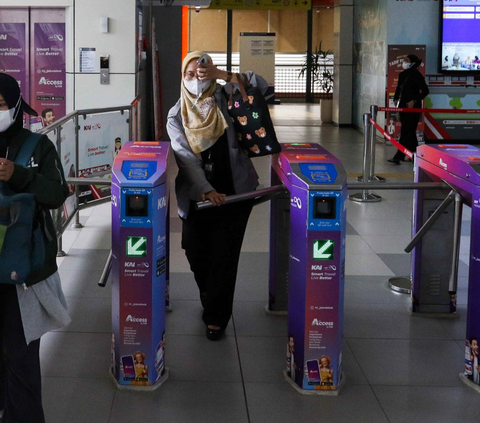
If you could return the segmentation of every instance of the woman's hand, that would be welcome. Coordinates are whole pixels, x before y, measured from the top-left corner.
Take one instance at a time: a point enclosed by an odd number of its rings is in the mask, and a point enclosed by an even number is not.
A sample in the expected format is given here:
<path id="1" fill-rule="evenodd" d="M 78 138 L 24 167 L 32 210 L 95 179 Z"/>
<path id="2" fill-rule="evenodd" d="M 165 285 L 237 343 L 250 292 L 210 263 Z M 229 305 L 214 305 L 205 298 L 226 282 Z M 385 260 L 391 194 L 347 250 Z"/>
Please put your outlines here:
<path id="1" fill-rule="evenodd" d="M 415 104 L 415 102 L 416 101 L 412 100 L 408 102 L 407 102 L 406 106 L 408 107 L 406 108 L 413 108 Z"/>
<path id="2" fill-rule="evenodd" d="M 221 194 L 214 190 L 213 190 L 202 195 L 202 201 L 204 201 L 209 200 L 212 204 L 216 206 L 220 206 L 225 204 L 225 200 L 226 194 Z"/>
<path id="3" fill-rule="evenodd" d="M 11 177 L 13 175 L 14 169 L 14 163 L 4 158 L 0 158 L 0 180 L 3 181 L 8 181 Z"/>
<path id="4" fill-rule="evenodd" d="M 217 79 L 225 79 L 223 78 L 223 74 L 224 72 L 226 76 L 226 72 L 220 70 L 214 65 L 210 63 L 199 63 L 197 67 L 197 72 L 198 78 L 200 81 L 207 80 L 211 80 L 215 81 Z"/>

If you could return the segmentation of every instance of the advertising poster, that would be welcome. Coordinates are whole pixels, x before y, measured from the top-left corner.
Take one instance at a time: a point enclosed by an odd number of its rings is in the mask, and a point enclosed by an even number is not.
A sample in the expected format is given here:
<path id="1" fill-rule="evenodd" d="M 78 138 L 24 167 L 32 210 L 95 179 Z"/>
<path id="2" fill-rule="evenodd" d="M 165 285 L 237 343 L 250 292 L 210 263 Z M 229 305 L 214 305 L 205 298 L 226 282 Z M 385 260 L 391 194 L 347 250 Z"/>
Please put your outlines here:
<path id="1" fill-rule="evenodd" d="M 31 130 L 38 130 L 53 123 L 66 114 L 66 104 L 65 100 L 66 94 L 65 49 L 65 23 L 34 23 L 33 45 L 34 55 L 33 92 L 31 105 L 39 114 L 39 118 L 32 118 L 30 122 Z"/>
<path id="2" fill-rule="evenodd" d="M 418 71 L 425 77 L 426 61 L 426 46 L 422 45 L 388 45 L 387 70 L 387 94 L 386 103 L 387 107 L 395 107 L 394 100 L 395 91 L 397 87 L 399 74 L 403 71 L 402 64 L 405 57 L 410 54 L 416 54 L 422 61 Z M 399 114 L 394 112 L 386 112 L 385 121 L 385 129 L 387 133 L 398 141 L 400 137 L 401 126 Z M 417 128 L 417 139 L 423 142 L 424 124 L 422 115 Z"/>
<path id="3" fill-rule="evenodd" d="M 29 94 L 26 64 L 26 29 L 24 23 L 0 23 L 0 72 L 9 74 L 17 80 L 25 100 L 29 98 Z"/>
<path id="4" fill-rule="evenodd" d="M 79 162 L 78 177 L 93 177 L 97 178 L 102 177 L 107 177 L 112 167 L 113 161 L 124 143 L 128 141 L 129 133 L 129 124 L 128 126 L 129 113 L 115 112 L 88 116 L 84 119 L 80 117 L 79 124 Z M 80 198 L 83 203 L 110 195 L 110 186 L 106 186 L 80 185 L 81 192 Z"/>

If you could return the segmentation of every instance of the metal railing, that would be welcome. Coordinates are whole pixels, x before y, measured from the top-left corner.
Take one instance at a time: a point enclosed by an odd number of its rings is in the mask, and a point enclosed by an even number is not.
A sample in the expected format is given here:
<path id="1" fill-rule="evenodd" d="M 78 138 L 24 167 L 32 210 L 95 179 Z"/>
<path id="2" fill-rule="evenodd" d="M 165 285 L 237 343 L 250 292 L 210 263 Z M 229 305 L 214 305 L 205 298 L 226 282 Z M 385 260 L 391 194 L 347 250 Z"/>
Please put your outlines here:
<path id="1" fill-rule="evenodd" d="M 132 120 L 136 119 L 135 106 L 139 101 L 135 101 L 130 105 L 115 107 L 87 109 L 72 112 L 51 125 L 42 129 L 38 132 L 49 137 L 56 147 L 64 172 L 69 189 L 69 195 L 61 208 L 51 211 L 57 238 L 59 242 L 58 256 L 65 255 L 62 248 L 62 234 L 74 218 L 73 227 L 81 227 L 78 212 L 82 209 L 110 201 L 110 176 L 114 158 L 122 143 L 131 140 L 134 136 L 133 130 L 139 123 Z"/>

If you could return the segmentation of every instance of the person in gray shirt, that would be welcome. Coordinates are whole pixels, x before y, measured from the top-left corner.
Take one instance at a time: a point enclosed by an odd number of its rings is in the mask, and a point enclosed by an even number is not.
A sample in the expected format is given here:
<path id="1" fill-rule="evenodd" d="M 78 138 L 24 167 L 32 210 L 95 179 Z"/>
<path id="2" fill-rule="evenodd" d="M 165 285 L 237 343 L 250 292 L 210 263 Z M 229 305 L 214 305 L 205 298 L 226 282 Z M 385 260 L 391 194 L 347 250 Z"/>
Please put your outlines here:
<path id="1" fill-rule="evenodd" d="M 251 161 L 239 146 L 232 121 L 228 113 L 227 96 L 237 81 L 238 76 L 221 70 L 214 66 L 210 57 L 202 52 L 191 52 L 183 59 L 182 72 L 181 96 L 176 105 L 168 112 L 167 129 L 179 169 L 176 179 L 176 191 L 179 215 L 182 220 L 182 245 L 199 288 L 207 339 L 217 340 L 222 337 L 231 317 L 239 256 L 247 223 L 253 205 L 251 201 L 225 205 L 225 196 L 253 191 L 258 185 L 258 177 Z M 244 76 L 264 94 L 269 86 L 262 77 L 248 71 Z M 200 211 L 195 209 L 195 202 L 210 200 L 216 207 Z M 219 78 L 228 82 L 225 86 L 215 83 Z"/>

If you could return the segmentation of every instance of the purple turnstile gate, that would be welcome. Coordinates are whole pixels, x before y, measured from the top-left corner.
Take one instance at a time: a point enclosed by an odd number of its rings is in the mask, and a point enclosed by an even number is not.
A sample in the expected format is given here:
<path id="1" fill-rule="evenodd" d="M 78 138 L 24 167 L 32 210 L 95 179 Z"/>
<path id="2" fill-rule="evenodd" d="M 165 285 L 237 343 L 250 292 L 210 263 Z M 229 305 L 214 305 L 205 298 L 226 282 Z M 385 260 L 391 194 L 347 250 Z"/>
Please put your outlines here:
<path id="1" fill-rule="evenodd" d="M 112 177 L 112 374 L 118 387 L 151 390 L 161 385 L 168 378 L 168 371 L 165 366 L 165 319 L 166 299 L 168 295 L 168 272 L 169 252 L 168 248 L 169 194 L 167 179 L 167 162 L 170 146 L 169 142 L 128 142 L 122 148 L 114 162 Z"/>
<path id="2" fill-rule="evenodd" d="M 288 304 L 287 366 L 285 373 L 286 379 L 302 393 L 337 393 L 343 381 L 342 374 L 343 312 L 345 255 L 346 215 L 345 203 L 346 195 L 346 174 L 341 162 L 318 144 L 295 144 L 284 144 L 281 153 L 272 157 L 272 186 L 283 183 L 289 192 L 287 198 L 274 198 L 271 203 L 269 309 L 273 311 L 281 311 Z"/>
<path id="3" fill-rule="evenodd" d="M 418 148 L 416 164 L 416 182 L 437 182 L 443 180 L 460 195 L 464 203 L 471 207 L 472 212 L 471 221 L 468 299 L 465 356 L 465 371 L 461 375 L 463 380 L 480 391 L 480 369 L 478 340 L 480 333 L 480 148 L 468 145 L 450 145 L 425 145 Z M 449 276 L 445 272 L 450 273 L 452 262 L 451 248 L 442 260 L 442 255 L 446 245 L 452 245 L 451 231 L 441 231 L 425 244 L 424 239 L 415 247 L 412 268 L 412 312 L 456 312 L 456 293 L 448 283 Z M 418 231 L 428 214 L 425 213 L 425 204 L 431 199 L 419 190 L 415 194 L 414 213 L 414 232 Z M 448 263 L 445 269 L 442 263 L 445 259 Z M 447 209 L 444 214 L 449 215 Z"/>

